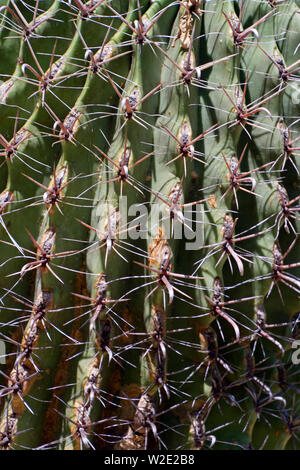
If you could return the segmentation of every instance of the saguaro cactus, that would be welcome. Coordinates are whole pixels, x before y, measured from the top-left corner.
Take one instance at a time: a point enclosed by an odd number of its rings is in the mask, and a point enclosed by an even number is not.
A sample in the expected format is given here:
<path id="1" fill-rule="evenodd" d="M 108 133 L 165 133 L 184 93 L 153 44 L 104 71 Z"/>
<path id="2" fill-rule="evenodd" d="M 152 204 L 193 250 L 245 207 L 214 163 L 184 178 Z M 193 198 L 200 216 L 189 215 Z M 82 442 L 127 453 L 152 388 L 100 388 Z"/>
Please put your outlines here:
<path id="1" fill-rule="evenodd" d="M 220 449 L 299 449 L 299 266 L 299 193 L 300 7 L 298 1 L 236 0 L 154 0 L 0 0 L 0 156 L 0 289 L 0 449 Z"/>

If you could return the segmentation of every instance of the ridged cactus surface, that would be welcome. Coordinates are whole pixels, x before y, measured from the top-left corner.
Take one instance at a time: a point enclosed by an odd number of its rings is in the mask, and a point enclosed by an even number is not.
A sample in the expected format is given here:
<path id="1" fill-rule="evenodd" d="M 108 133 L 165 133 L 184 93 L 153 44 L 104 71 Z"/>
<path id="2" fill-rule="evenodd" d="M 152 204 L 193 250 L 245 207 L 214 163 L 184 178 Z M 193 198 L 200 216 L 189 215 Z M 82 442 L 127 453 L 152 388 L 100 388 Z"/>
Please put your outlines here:
<path id="1" fill-rule="evenodd" d="M 299 449 L 300 427 L 299 315 L 300 311 L 299 211 L 300 101 L 300 1 L 285 0 L 177 0 L 0 0 L 0 436 L 0 449 L 184 450 L 191 449 Z"/>

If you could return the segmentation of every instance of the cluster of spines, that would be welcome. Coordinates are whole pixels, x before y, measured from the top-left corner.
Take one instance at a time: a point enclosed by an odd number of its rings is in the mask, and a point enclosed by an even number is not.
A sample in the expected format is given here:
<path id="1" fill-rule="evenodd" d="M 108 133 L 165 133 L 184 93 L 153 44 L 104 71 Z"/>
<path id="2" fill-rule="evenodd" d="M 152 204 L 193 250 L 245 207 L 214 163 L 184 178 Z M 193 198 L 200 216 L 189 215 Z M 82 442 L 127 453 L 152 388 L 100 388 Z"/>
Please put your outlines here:
<path id="1" fill-rule="evenodd" d="M 174 2 L 92 1 L 85 4 L 79 0 L 72 2 L 54 1 L 44 13 L 37 1 L 34 8 L 12 2 L 1 8 L 3 47 L 11 42 L 21 45 L 18 59 L 11 45 L 7 54 L 12 73 L 0 87 L 3 124 L 0 141 L 6 163 L 0 170 L 7 184 L 1 195 L 1 221 L 5 251 L 2 264 L 1 332 L 8 350 L 1 394 L 4 403 L 0 442 L 3 448 L 59 446 L 81 448 L 201 448 L 206 446 L 285 447 L 289 441 L 297 446 L 297 371 L 291 360 L 290 346 L 296 339 L 299 279 L 288 271 L 300 263 L 285 261 L 297 247 L 299 197 L 294 189 L 298 173 L 297 120 L 291 90 L 298 79 L 297 10 L 294 2 Z M 197 249 L 184 255 L 184 241 L 175 238 L 176 226 L 192 231 L 183 208 L 201 205 L 201 242 Z M 119 196 L 127 196 L 127 205 L 147 203 L 150 211 L 144 226 L 139 218 L 122 224 Z M 125 242 L 122 236 L 140 228 L 148 236 Z M 17 301 L 30 309 L 30 317 L 15 306 Z M 51 302 L 41 308 L 41 297 L 50 294 Z M 286 329 L 282 337 L 271 333 L 271 328 Z M 63 22 L 64 39 L 56 33 Z M 282 254 L 281 239 L 289 248 Z M 43 39 L 53 39 L 50 47 Z M 220 422 L 218 408 L 224 415 Z"/>

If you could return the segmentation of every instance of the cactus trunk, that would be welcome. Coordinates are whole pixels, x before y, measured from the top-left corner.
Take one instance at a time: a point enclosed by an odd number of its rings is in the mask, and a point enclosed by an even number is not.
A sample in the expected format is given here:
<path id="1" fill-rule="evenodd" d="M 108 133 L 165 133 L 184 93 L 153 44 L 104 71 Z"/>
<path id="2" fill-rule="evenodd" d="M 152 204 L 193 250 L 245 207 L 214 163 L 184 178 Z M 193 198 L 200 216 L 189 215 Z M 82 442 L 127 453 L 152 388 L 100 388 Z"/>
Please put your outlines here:
<path id="1" fill-rule="evenodd" d="M 299 208 L 299 176 L 300 22 L 298 1 L 112 0 L 27 0 L 0 0 L 0 157 L 0 449 L 190 450 L 217 449 L 299 449 L 299 318 L 300 313 Z"/>

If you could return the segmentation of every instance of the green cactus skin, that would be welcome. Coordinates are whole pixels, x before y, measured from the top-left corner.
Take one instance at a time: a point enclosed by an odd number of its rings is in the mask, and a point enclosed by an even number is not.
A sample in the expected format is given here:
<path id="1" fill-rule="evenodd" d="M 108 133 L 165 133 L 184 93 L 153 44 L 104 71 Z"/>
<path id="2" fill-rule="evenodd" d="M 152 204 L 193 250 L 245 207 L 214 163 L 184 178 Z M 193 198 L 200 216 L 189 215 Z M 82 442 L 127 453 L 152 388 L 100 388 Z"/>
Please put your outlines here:
<path id="1" fill-rule="evenodd" d="M 299 1 L 113 0 L 56 0 L 36 1 L 0 0 L 0 223 L 0 450 L 22 449 L 101 450 L 299 449 L 299 368 L 297 364 L 300 304 L 299 219 L 299 159 L 300 151 L 299 98 L 300 28 Z"/>

